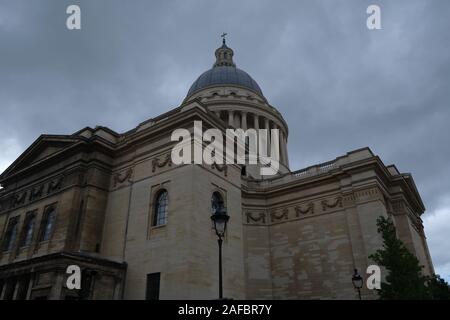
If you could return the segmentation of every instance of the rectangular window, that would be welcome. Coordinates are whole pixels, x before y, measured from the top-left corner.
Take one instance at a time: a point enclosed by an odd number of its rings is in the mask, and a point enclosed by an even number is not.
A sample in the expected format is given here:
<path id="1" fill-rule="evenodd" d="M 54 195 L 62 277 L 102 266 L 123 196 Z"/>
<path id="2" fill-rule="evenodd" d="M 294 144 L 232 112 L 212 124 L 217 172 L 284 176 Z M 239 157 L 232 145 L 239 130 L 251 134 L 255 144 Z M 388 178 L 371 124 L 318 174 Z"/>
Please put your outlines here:
<path id="1" fill-rule="evenodd" d="M 22 227 L 22 232 L 20 242 L 20 247 L 25 247 L 30 245 L 33 237 L 35 221 L 36 219 L 36 211 L 31 211 L 33 212 L 28 212 L 25 219 L 23 229 Z"/>
<path id="2" fill-rule="evenodd" d="M 53 232 L 56 216 L 56 205 L 51 205 L 45 208 L 41 224 L 39 242 L 51 240 L 50 239 L 51 237 Z"/>
<path id="3" fill-rule="evenodd" d="M 10 218 L 3 242 L 3 251 L 8 251 L 12 250 L 13 247 L 17 236 L 17 230 L 18 226 L 19 216 L 15 216 L 17 217 Z"/>
<path id="4" fill-rule="evenodd" d="M 150 273 L 152 274 L 147 274 L 147 281 L 146 296 L 146 300 L 159 300 L 160 282 L 160 273 Z"/>

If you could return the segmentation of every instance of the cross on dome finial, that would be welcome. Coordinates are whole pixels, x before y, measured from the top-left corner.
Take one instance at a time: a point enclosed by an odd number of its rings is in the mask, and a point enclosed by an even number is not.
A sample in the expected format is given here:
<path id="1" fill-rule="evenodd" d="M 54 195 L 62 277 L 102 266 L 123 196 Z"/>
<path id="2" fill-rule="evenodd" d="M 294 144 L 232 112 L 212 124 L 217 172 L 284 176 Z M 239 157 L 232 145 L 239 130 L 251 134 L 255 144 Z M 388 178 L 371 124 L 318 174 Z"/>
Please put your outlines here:
<path id="1" fill-rule="evenodd" d="M 223 39 L 223 45 L 226 45 L 226 39 L 227 33 L 224 32 L 221 36 Z"/>

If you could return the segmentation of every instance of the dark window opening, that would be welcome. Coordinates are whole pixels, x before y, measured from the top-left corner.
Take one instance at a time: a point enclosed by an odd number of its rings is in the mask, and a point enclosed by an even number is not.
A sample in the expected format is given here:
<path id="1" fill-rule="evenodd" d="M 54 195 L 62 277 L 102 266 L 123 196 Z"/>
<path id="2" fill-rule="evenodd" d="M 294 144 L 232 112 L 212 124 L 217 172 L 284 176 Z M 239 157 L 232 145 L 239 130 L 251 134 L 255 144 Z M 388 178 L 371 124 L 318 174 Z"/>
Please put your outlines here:
<path id="1" fill-rule="evenodd" d="M 241 176 L 246 176 L 247 175 L 246 172 L 246 166 L 243 166 L 241 169 Z"/>
<path id="2" fill-rule="evenodd" d="M 8 251 L 12 250 L 13 247 L 16 240 L 19 216 L 17 216 L 10 219 L 8 225 L 5 235 L 4 241 L 3 244 L 3 251 Z"/>
<path id="3" fill-rule="evenodd" d="M 152 274 L 147 274 L 147 279 L 146 296 L 146 300 L 159 300 L 160 286 L 160 273 L 150 273 Z"/>
<path id="4" fill-rule="evenodd" d="M 41 242 L 50 240 L 51 237 L 53 232 L 56 216 L 56 209 L 55 205 L 51 205 L 45 209 L 41 225 L 40 240 Z"/>
<path id="5" fill-rule="evenodd" d="M 20 247 L 25 247 L 30 245 L 32 241 L 36 217 L 36 213 L 34 211 L 32 212 L 27 213 L 22 231 L 20 242 Z"/>
<path id="6" fill-rule="evenodd" d="M 81 288 L 78 293 L 80 294 L 78 296 L 79 300 L 86 300 L 90 299 L 94 285 L 95 279 L 98 273 L 96 270 L 90 269 L 84 269 L 82 270 L 81 281 Z"/>

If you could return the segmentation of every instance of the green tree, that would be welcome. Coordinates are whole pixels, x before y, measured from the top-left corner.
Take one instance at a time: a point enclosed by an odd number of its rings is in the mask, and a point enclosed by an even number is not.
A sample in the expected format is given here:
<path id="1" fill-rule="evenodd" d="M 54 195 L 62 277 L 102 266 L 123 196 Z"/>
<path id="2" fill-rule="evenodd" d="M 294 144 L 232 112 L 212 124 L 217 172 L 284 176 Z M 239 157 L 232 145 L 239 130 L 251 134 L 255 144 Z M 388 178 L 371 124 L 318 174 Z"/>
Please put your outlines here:
<path id="1" fill-rule="evenodd" d="M 383 247 L 368 257 L 379 265 L 384 267 L 388 272 L 386 278 L 386 282 L 381 282 L 381 289 L 378 291 L 380 299 L 426 299 L 431 298 L 426 284 L 428 279 L 421 272 L 422 266 L 420 266 L 418 260 L 405 246 L 402 241 L 397 238 L 395 226 L 391 220 L 380 216 L 377 221 L 378 231 L 382 236 L 383 242 Z"/>
<path id="2" fill-rule="evenodd" d="M 427 283 L 427 285 L 430 296 L 431 299 L 442 300 L 450 300 L 450 287 L 448 283 L 438 275 L 434 275 L 430 277 L 429 276 Z"/>

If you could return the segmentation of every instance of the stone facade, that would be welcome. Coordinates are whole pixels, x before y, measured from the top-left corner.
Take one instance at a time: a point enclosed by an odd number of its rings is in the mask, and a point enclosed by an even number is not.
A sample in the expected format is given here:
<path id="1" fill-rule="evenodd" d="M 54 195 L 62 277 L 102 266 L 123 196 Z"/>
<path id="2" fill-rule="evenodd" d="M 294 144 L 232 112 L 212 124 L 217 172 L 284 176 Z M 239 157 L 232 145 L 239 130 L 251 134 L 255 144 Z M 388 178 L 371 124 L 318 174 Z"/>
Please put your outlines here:
<path id="1" fill-rule="evenodd" d="M 42 135 L 0 176 L 0 235 L 2 242 L 0 257 L 0 299 L 145 299 L 148 293 L 147 274 L 159 274 L 159 299 L 215 299 L 218 291 L 218 256 L 217 239 L 211 223 L 211 197 L 214 191 L 221 194 L 230 217 L 223 249 L 224 295 L 236 299 L 357 299 L 351 280 L 354 267 L 363 272 L 370 263 L 368 256 L 380 247 L 381 240 L 376 227 L 377 216 L 392 216 L 397 227 L 398 235 L 418 258 L 427 274 L 434 273 L 420 216 L 425 210 L 411 175 L 400 173 L 395 166 L 387 166 L 367 148 L 350 152 L 331 161 L 293 172 L 289 168 L 287 144 L 288 127 L 281 114 L 258 91 L 239 83 L 202 83 L 197 84 L 180 106 L 156 118 L 145 121 L 132 130 L 121 134 L 105 127 L 85 128 L 68 136 Z M 248 166 L 233 164 L 173 165 L 170 154 L 175 142 L 170 140 L 174 129 L 185 128 L 193 133 L 193 121 L 202 121 L 203 129 L 218 128 L 224 132 L 227 128 L 279 129 L 281 166 L 278 174 L 269 177 L 258 175 L 260 165 Z M 83 290 L 67 290 L 65 269 L 72 264 L 80 265 L 83 272 Z M 157 195 L 167 190 L 168 202 L 166 222 L 158 226 L 153 225 Z M 227 47 L 222 47 L 215 53 L 223 68 L 227 67 Z M 56 214 L 51 224 L 46 213 L 49 208 L 55 208 Z M 363 298 L 375 298 L 374 292 L 363 290 Z M 30 229 L 27 217 L 31 212 L 36 219 Z M 228 68 L 236 68 L 231 60 Z"/>

